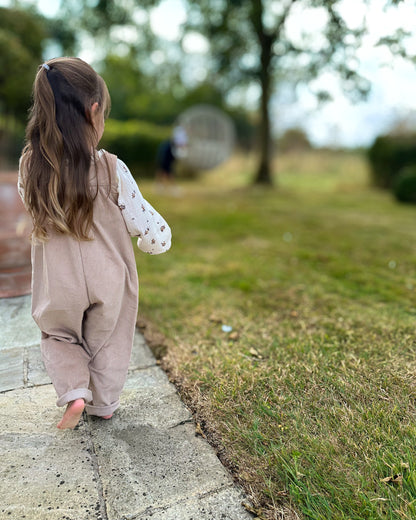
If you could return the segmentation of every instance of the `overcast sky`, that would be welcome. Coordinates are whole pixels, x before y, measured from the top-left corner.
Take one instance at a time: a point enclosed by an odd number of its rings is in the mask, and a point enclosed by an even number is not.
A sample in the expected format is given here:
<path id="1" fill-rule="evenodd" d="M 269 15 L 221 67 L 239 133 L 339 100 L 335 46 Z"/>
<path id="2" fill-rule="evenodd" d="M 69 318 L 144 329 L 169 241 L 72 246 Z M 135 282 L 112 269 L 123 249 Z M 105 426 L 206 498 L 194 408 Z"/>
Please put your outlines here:
<path id="1" fill-rule="evenodd" d="M 310 94 L 307 88 L 299 90 L 296 102 L 283 101 L 275 99 L 271 106 L 274 131 L 281 131 L 288 127 L 297 126 L 304 127 L 312 141 L 319 145 L 368 146 L 381 133 L 386 131 L 399 120 L 416 120 L 416 66 L 399 58 L 392 60 L 389 52 L 375 45 L 378 40 L 386 31 L 400 28 L 413 32 L 415 36 L 409 43 L 410 48 L 416 55 L 416 2 L 406 0 L 396 9 L 384 12 L 382 8 L 383 0 L 371 0 L 366 22 L 368 33 L 359 52 L 360 66 L 359 71 L 371 80 L 372 90 L 368 101 L 354 105 L 343 96 L 335 79 L 329 75 L 320 78 L 319 82 L 333 93 L 334 101 L 318 107 L 315 97 Z M 186 15 L 181 0 L 165 0 L 152 12 L 150 21 L 153 29 L 157 34 L 169 40 L 177 39 L 179 26 L 184 20 Z M 361 22 L 365 13 L 363 0 L 345 0 L 342 14 L 350 26 L 356 26 Z M 52 0 L 32 0 L 43 14 L 51 16 L 55 13 L 59 2 Z M 293 18 L 293 31 L 302 25 L 302 17 L 307 17 L 308 25 L 315 24 L 319 30 L 319 19 L 311 20 L 311 14 L 300 10 Z M 204 50 L 203 39 L 199 41 L 195 40 L 189 40 L 188 48 Z M 248 97 L 254 104 L 259 93 L 254 87 Z M 90 49 L 79 56 L 89 61 L 92 57 Z M 0 5 L 9 5 L 11 0 L 0 0 Z"/>

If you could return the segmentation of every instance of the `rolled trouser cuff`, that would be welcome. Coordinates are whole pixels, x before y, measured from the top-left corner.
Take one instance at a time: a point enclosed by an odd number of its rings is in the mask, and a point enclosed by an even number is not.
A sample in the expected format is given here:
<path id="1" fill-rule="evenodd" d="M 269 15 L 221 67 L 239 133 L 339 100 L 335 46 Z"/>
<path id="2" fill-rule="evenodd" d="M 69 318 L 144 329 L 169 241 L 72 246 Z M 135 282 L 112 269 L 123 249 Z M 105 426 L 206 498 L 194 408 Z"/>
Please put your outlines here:
<path id="1" fill-rule="evenodd" d="M 84 399 L 84 401 L 88 402 L 92 401 L 92 393 L 89 389 L 85 388 L 75 389 L 71 390 L 63 395 L 59 397 L 56 403 L 58 407 L 62 407 L 69 403 L 78 399 Z"/>
<path id="2" fill-rule="evenodd" d="M 116 402 L 106 406 L 99 406 L 89 405 L 87 404 L 85 409 L 88 415 L 92 415 L 101 417 L 104 416 L 110 415 L 118 408 L 120 404 L 119 400 L 116 401 Z"/>

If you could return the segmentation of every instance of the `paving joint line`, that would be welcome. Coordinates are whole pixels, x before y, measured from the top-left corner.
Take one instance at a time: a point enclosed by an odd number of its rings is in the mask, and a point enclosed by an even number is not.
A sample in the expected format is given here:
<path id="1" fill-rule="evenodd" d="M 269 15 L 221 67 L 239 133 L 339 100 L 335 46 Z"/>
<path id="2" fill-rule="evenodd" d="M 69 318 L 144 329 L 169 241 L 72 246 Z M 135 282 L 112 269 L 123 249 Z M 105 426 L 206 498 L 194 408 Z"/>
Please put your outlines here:
<path id="1" fill-rule="evenodd" d="M 156 363 L 151 365 L 143 367 L 137 367 L 129 369 L 128 368 L 128 373 L 131 373 L 140 371 L 144 371 L 144 370 L 158 366 Z"/>
<path id="2" fill-rule="evenodd" d="M 0 394 L 4 394 L 18 390 L 20 390 L 31 389 L 40 387 L 49 386 L 53 384 L 51 383 L 41 383 L 39 384 L 29 384 L 9 389 L 0 391 Z"/>
<path id="3" fill-rule="evenodd" d="M 28 379 L 29 367 L 29 363 L 28 348 L 24 346 L 23 355 L 23 387 L 26 388 L 28 387 Z"/>
<path id="4" fill-rule="evenodd" d="M 100 468 L 98 461 L 98 456 L 92 433 L 91 426 L 91 421 L 88 415 L 84 418 L 84 423 L 85 423 L 91 450 L 91 458 L 95 476 L 96 476 L 96 486 L 98 495 L 98 499 L 100 506 L 101 516 L 101 520 L 108 520 L 107 504 L 104 495 L 103 486 L 101 477 Z"/>
<path id="5" fill-rule="evenodd" d="M 183 420 L 179 422 L 178 423 L 168 427 L 168 430 L 170 430 L 186 424 L 194 424 L 194 421 L 192 417 L 191 418 Z"/>
<path id="6" fill-rule="evenodd" d="M 17 304 L 15 308 L 14 308 L 10 317 L 12 319 L 16 317 L 21 310 L 24 304 L 22 299 Z"/>

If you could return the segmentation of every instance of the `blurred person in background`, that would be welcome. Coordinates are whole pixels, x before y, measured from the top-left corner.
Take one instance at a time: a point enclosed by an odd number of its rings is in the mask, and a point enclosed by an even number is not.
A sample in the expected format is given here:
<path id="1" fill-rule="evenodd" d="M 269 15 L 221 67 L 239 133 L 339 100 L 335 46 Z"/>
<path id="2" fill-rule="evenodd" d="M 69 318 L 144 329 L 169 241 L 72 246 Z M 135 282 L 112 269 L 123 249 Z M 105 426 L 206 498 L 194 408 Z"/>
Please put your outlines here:
<path id="1" fill-rule="evenodd" d="M 156 182 L 157 191 L 165 192 L 166 191 L 173 195 L 180 195 L 179 188 L 174 185 L 175 178 L 175 164 L 177 160 L 186 156 L 186 150 L 188 143 L 188 137 L 184 128 L 180 126 L 175 127 L 171 138 L 164 141 L 160 144 L 157 154 L 156 163 L 157 161 Z"/>

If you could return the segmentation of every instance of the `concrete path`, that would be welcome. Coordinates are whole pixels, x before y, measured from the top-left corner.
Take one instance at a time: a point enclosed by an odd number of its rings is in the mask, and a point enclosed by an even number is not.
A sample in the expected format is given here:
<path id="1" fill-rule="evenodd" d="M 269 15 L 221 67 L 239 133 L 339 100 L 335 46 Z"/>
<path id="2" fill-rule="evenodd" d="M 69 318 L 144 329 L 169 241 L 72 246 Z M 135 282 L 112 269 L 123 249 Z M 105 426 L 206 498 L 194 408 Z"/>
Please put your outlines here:
<path id="1" fill-rule="evenodd" d="M 0 301 L 0 520 L 246 520 L 253 518 L 242 506 L 244 497 L 205 440 L 196 435 L 190 412 L 184 406 L 139 333 L 136 336 L 128 378 L 121 400 L 121 406 L 111 421 L 85 416 L 76 430 L 59 430 L 55 427 L 63 412 L 55 406 L 56 395 L 41 362 L 39 344 L 39 332 L 30 316 L 30 295 Z"/>

